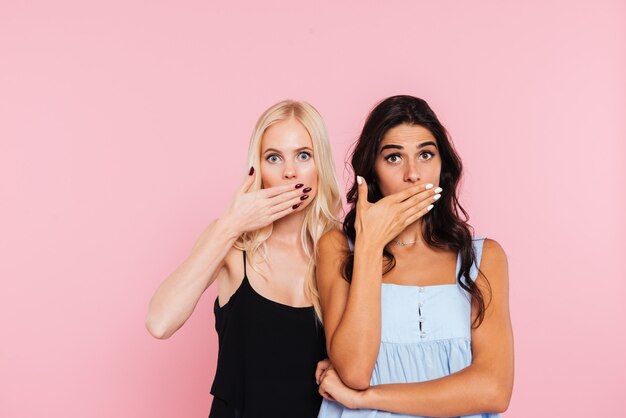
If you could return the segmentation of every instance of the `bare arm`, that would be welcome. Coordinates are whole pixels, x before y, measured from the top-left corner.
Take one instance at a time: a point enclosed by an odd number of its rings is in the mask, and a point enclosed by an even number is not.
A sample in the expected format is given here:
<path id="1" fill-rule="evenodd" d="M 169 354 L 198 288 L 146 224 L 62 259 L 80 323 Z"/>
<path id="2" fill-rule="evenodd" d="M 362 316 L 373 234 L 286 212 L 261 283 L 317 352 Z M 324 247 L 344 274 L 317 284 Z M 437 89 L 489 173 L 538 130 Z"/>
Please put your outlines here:
<path id="1" fill-rule="evenodd" d="M 256 175 L 251 171 L 221 217 L 209 225 L 196 242 L 189 256 L 159 287 L 150 301 L 146 322 L 147 329 L 155 337 L 161 339 L 169 338 L 183 325 L 193 312 L 200 298 L 209 285 L 222 275 L 227 278 L 228 272 L 224 260 L 238 237 L 245 232 L 253 231 L 268 225 L 293 211 L 293 206 L 301 201 L 302 185 L 291 184 L 265 189 L 250 191 Z"/>
<path id="2" fill-rule="evenodd" d="M 166 279 L 160 285 L 150 301 L 146 322 L 146 327 L 153 336 L 160 339 L 170 338 L 187 320 L 193 312 L 200 298 L 206 289 L 210 286 L 220 273 L 225 274 L 224 260 L 240 233 L 227 223 L 218 219 L 210 224 L 197 240 L 188 258 Z"/>
<path id="3" fill-rule="evenodd" d="M 362 245 L 358 240 L 355 249 L 354 267 L 351 285 L 343 279 L 341 269 L 343 261 L 348 254 L 348 246 L 344 235 L 341 231 L 335 230 L 324 235 L 319 243 L 320 253 L 317 264 L 317 277 L 324 320 L 324 326 L 327 338 L 327 351 L 332 364 L 347 385 L 356 389 L 363 389 L 368 387 L 380 343 L 380 311 L 382 264 L 382 251 Z"/>
<path id="4" fill-rule="evenodd" d="M 401 414 L 441 417 L 455 416 L 489 412 L 502 412 L 507 410 L 512 391 L 514 370 L 513 353 L 513 337 L 509 313 L 508 294 L 508 271 L 506 255 L 498 243 L 491 240 L 486 240 L 481 269 L 488 279 L 492 290 L 492 300 L 486 311 L 485 318 L 482 324 L 472 331 L 473 360 L 470 366 L 456 373 L 434 380 L 417 383 L 393 384 L 374 386 L 362 391 L 354 391 L 344 386 L 338 378 L 331 372 L 328 384 L 331 388 L 327 391 L 335 398 L 349 407 L 383 410 Z M 486 285 L 482 277 L 477 279 L 477 283 L 486 293 Z M 325 378 L 321 378 L 323 386 Z"/>
<path id="5" fill-rule="evenodd" d="M 367 186 L 363 180 L 359 185 L 359 199 L 357 204 L 356 237 L 354 252 L 354 261 L 351 284 L 347 283 L 343 278 L 341 268 L 348 251 L 345 235 L 339 231 L 332 231 L 324 236 L 320 242 L 320 255 L 317 261 L 317 278 L 327 342 L 327 351 L 334 368 L 348 387 L 356 389 L 368 388 L 380 345 L 381 311 L 381 288 L 384 246 L 407 225 L 414 222 L 429 211 L 432 203 L 437 200 L 432 197 L 439 192 L 421 185 L 413 187 L 385 198 L 374 204 L 367 202 Z"/>

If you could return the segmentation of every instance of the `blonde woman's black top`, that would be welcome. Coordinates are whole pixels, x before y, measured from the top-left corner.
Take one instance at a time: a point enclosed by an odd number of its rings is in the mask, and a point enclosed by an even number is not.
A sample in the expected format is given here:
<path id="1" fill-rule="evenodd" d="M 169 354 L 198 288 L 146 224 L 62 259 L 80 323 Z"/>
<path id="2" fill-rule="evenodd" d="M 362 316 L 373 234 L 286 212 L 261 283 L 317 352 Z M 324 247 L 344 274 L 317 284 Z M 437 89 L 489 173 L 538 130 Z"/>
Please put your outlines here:
<path id="1" fill-rule="evenodd" d="M 324 331 L 312 307 L 297 308 L 272 301 L 258 294 L 251 286 L 246 274 L 246 253 L 243 251 L 244 277 L 240 286 L 227 303 L 221 308 L 216 298 L 214 309 L 219 340 L 219 348 L 216 374 L 211 390 L 214 397 L 209 418 L 250 418 L 255 417 L 290 418 L 316 418 L 322 401 L 315 379 L 315 370 L 318 361 L 326 358 Z"/>

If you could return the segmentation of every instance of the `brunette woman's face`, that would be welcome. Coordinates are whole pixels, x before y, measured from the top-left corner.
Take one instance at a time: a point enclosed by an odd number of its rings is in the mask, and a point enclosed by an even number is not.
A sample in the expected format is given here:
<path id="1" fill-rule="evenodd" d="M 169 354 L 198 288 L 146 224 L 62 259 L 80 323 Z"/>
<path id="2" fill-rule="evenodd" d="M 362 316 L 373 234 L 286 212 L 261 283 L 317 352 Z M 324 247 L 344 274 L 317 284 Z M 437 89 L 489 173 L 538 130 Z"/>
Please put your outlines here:
<path id="1" fill-rule="evenodd" d="M 401 124 L 388 130 L 384 136 L 379 146 L 374 168 L 377 175 L 381 193 L 385 196 L 401 191 L 414 185 L 432 183 L 435 187 L 439 185 L 441 167 L 441 160 L 436 139 L 428 129 L 418 125 Z"/>
<path id="2" fill-rule="evenodd" d="M 261 170 L 262 188 L 268 188 L 293 183 L 303 183 L 303 189 L 310 188 L 312 189 L 305 193 L 309 196 L 296 211 L 301 211 L 316 197 L 318 177 L 318 173 L 314 158 L 312 141 L 308 132 L 301 123 L 292 117 L 286 120 L 275 123 L 266 130 L 261 141 Z"/>

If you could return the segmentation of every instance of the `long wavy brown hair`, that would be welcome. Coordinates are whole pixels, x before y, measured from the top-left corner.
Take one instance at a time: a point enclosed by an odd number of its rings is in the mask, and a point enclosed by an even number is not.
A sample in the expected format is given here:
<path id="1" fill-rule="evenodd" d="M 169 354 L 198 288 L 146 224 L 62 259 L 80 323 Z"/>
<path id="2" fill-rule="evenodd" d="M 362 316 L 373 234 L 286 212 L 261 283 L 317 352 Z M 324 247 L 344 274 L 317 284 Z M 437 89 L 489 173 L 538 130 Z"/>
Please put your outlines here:
<path id="1" fill-rule="evenodd" d="M 436 248 L 454 250 L 460 253 L 461 261 L 457 278 L 459 285 L 469 293 L 477 309 L 472 326 L 477 328 L 483 321 L 486 307 L 485 296 L 481 290 L 470 277 L 470 271 L 476 260 L 476 255 L 472 244 L 473 228 L 468 224 L 469 216 L 458 200 L 458 188 L 462 175 L 462 162 L 449 138 L 448 133 L 426 101 L 412 96 L 400 95 L 387 98 L 376 105 L 369 115 L 351 154 L 351 165 L 355 176 L 362 176 L 368 184 L 368 200 L 373 203 L 383 198 L 378 182 L 374 166 L 380 143 L 388 130 L 401 124 L 418 125 L 428 129 L 436 139 L 442 161 L 439 185 L 446 191 L 432 210 L 422 217 L 424 241 L 430 246 Z M 355 227 L 356 207 L 358 192 L 357 185 L 355 181 L 347 194 L 347 201 L 350 208 L 343 222 L 343 232 L 354 242 L 356 235 Z M 384 263 L 383 275 L 395 268 L 396 261 L 392 253 L 385 249 L 383 253 Z M 352 252 L 344 261 L 343 276 L 349 283 L 352 278 L 354 256 Z M 478 271 L 485 279 L 489 290 L 489 285 L 483 273 Z"/>

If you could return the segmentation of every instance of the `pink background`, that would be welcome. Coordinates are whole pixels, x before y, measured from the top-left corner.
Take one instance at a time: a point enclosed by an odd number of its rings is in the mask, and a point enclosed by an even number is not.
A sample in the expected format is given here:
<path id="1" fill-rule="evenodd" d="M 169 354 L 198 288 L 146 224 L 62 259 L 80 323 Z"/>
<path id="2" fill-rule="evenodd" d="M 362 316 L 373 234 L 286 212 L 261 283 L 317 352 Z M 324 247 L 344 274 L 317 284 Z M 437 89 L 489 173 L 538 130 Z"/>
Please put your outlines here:
<path id="1" fill-rule="evenodd" d="M 244 175 L 247 143 L 256 118 L 268 106 L 283 98 L 305 99 L 316 106 L 327 120 L 340 177 L 345 156 L 372 104 L 387 96 L 406 92 L 427 99 L 450 131 L 465 162 L 466 174 L 462 199 L 478 232 L 499 240 L 509 254 L 512 310 L 516 342 L 516 382 L 508 417 L 620 416 L 626 372 L 625 258 L 626 4 L 622 1 L 389 1 L 313 2 L 88 1 L 4 1 L 0 3 L 0 182 L 1 199 L 0 270 L 0 417 L 205 417 L 208 413 L 217 346 L 212 307 L 216 289 L 210 289 L 187 324 L 169 341 L 152 340 L 143 326 L 147 303 L 157 285 L 184 259 L 198 234 L 223 208 Z"/>

